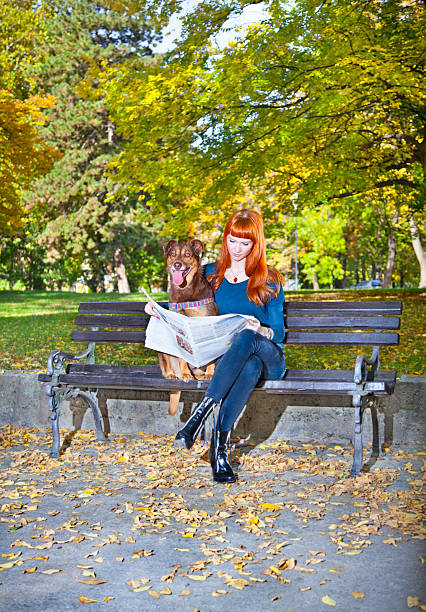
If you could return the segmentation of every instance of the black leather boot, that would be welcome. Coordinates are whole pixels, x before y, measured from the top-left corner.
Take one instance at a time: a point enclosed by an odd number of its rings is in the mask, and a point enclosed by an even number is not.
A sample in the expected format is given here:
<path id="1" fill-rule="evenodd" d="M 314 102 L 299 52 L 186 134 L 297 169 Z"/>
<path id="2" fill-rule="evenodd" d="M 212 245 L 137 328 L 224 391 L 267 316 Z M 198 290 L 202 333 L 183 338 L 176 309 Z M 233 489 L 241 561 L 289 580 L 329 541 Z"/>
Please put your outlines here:
<path id="1" fill-rule="evenodd" d="M 208 397 L 204 397 L 201 402 L 197 406 L 183 428 L 178 432 L 175 438 L 174 445 L 183 446 L 189 450 L 194 444 L 197 437 L 203 426 L 205 421 L 217 405 L 215 401 Z"/>
<path id="2" fill-rule="evenodd" d="M 214 482 L 222 483 L 231 483 L 237 481 L 228 458 L 228 450 L 230 435 L 230 431 L 216 431 L 213 440 L 213 444 L 211 447 L 210 457 Z"/>

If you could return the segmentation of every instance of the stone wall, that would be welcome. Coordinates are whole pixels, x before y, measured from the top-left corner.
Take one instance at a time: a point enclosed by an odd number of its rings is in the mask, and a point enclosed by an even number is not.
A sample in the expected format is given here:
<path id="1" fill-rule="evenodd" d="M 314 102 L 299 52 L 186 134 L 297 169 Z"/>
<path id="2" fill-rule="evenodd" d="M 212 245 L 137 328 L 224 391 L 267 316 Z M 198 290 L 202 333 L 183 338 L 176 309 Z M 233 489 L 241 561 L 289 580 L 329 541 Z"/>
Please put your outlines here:
<path id="1" fill-rule="evenodd" d="M 236 434 L 245 437 L 250 434 L 257 441 L 276 438 L 285 440 L 349 442 L 352 438 L 353 424 L 353 411 L 350 397 L 302 396 L 283 395 L 271 396 L 261 391 L 255 391 L 237 426 Z M 98 398 L 106 432 L 119 433 L 174 434 L 190 414 L 192 403 L 198 400 L 200 395 L 196 393 L 182 393 L 181 409 L 175 417 L 168 416 L 168 393 L 156 391 L 149 392 L 135 391 L 111 391 L 99 391 Z M 377 400 L 380 423 L 381 439 L 388 444 L 404 442 L 423 442 L 425 438 L 425 402 L 426 376 L 401 376 L 397 382 L 394 396 Z M 35 372 L 7 371 L 0 375 L 0 426 L 8 423 L 38 427 L 49 426 L 48 400 Z M 80 428 L 87 429 L 93 428 L 93 416 L 81 397 L 64 403 L 60 419 L 60 427 L 68 429 Z M 371 421 L 368 409 L 364 418 L 364 442 L 371 440 Z"/>

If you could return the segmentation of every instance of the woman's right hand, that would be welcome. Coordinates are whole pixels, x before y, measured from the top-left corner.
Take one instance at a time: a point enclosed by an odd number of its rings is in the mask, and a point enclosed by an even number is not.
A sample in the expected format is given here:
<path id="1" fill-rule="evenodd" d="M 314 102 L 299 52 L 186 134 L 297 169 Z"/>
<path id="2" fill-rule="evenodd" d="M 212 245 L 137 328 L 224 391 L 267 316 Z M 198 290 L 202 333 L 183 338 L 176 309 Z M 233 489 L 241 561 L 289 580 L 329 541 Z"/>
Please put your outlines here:
<path id="1" fill-rule="evenodd" d="M 155 311 L 155 310 L 151 302 L 147 302 L 145 306 L 145 313 L 151 316 L 153 316 L 157 318 L 159 318 Z"/>

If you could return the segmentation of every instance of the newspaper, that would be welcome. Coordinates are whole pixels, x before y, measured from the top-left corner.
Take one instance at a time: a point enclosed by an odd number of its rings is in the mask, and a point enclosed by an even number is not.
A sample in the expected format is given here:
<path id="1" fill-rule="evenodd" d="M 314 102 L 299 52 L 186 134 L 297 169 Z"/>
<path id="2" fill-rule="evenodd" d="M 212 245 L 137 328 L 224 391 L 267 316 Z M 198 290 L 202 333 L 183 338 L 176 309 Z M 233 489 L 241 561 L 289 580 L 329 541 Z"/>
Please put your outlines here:
<path id="1" fill-rule="evenodd" d="M 201 367 L 223 355 L 232 342 L 233 338 L 237 333 L 245 328 L 248 320 L 254 320 L 249 315 L 231 314 L 217 316 L 199 317 L 188 317 L 177 312 L 170 311 L 162 307 L 149 296 L 143 288 L 144 293 L 151 304 L 158 318 L 152 315 L 146 330 L 145 347 L 164 353 L 182 358 L 194 367 Z"/>

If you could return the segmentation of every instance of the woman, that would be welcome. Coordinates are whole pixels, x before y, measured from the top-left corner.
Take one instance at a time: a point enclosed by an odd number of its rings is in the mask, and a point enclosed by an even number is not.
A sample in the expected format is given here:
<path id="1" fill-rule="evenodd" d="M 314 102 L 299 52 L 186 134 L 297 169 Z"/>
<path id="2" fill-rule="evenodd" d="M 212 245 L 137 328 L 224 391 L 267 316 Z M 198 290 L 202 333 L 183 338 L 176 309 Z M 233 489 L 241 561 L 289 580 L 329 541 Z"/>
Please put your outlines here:
<path id="1" fill-rule="evenodd" d="M 232 427 L 247 402 L 250 395 L 260 378 L 278 380 L 284 376 L 285 362 L 283 351 L 284 330 L 283 309 L 284 296 L 279 271 L 267 266 L 262 217 L 256 211 L 245 209 L 232 215 L 225 227 L 220 258 L 215 264 L 207 264 L 205 273 L 215 292 L 215 298 L 220 314 L 236 313 L 252 316 L 246 328 L 237 334 L 228 350 L 217 362 L 214 374 L 204 396 L 185 425 L 176 435 L 175 443 L 190 449 L 208 416 L 220 404 L 219 414 L 214 433 L 214 441 L 210 454 L 214 481 L 225 483 L 235 482 L 236 478 L 229 461 L 227 449 Z"/>

